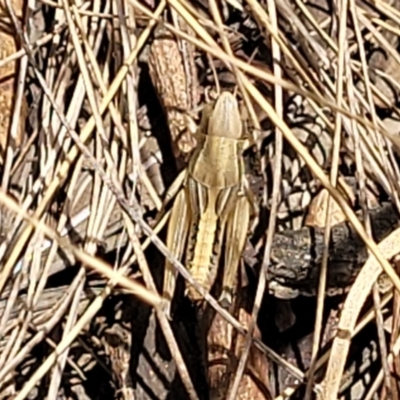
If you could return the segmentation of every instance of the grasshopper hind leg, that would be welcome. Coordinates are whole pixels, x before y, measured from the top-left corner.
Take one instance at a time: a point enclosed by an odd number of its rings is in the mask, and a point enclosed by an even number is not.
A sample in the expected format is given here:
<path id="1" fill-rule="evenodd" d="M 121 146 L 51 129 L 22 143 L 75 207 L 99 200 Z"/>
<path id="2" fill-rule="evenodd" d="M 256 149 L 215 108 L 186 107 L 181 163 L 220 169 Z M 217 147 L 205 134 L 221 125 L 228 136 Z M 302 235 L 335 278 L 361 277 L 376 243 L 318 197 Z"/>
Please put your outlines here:
<path id="1" fill-rule="evenodd" d="M 167 246 L 171 253 L 176 259 L 181 260 L 186 244 L 190 221 L 190 211 L 188 205 L 185 188 L 178 193 L 173 205 L 167 231 Z M 163 288 L 163 298 L 165 303 L 164 308 L 165 313 L 170 319 L 171 305 L 173 295 L 175 290 L 177 273 L 172 263 L 166 258 L 165 266 Z"/>
<path id="2" fill-rule="evenodd" d="M 234 207 L 228 216 L 225 228 L 225 251 L 224 270 L 222 286 L 222 292 L 219 301 L 224 308 L 229 308 L 233 301 L 233 296 L 236 284 L 241 255 L 243 251 L 246 241 L 251 211 L 251 206 L 247 197 L 244 196 L 239 198 Z"/>

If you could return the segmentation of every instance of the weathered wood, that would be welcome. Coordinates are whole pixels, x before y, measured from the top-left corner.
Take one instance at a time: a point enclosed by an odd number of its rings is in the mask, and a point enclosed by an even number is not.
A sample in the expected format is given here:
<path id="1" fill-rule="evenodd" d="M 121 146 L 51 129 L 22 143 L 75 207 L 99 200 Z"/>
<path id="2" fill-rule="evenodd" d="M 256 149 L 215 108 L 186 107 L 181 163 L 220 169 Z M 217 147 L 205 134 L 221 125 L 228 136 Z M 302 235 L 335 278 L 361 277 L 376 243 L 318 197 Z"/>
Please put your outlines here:
<path id="1" fill-rule="evenodd" d="M 294 231 L 288 230 L 275 235 L 273 247 L 271 256 L 273 263 L 269 271 L 270 291 L 278 297 L 283 298 L 291 298 L 301 295 L 315 295 L 318 285 L 319 272 L 324 248 L 323 241 L 324 229 L 306 227 Z M 351 285 L 360 269 L 367 259 L 367 249 L 360 237 L 354 231 L 348 222 L 343 222 L 332 228 L 329 258 L 327 295 L 337 295 L 342 293 Z M 394 206 L 390 203 L 386 203 L 370 212 L 372 230 L 375 241 L 379 242 L 393 231 L 398 224 L 399 218 Z"/>

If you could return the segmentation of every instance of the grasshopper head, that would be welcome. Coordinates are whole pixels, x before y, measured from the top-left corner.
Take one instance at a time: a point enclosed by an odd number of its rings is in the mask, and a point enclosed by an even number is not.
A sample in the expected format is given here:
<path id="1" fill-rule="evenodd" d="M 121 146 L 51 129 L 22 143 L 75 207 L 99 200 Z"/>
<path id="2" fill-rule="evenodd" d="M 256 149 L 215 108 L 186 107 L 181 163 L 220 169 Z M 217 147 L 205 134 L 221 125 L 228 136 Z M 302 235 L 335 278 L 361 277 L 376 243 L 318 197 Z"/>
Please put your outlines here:
<path id="1" fill-rule="evenodd" d="M 211 136 L 220 136 L 235 139 L 242 139 L 242 123 L 238 103 L 234 95 L 229 92 L 222 92 L 216 101 L 209 117 L 207 133 Z"/>

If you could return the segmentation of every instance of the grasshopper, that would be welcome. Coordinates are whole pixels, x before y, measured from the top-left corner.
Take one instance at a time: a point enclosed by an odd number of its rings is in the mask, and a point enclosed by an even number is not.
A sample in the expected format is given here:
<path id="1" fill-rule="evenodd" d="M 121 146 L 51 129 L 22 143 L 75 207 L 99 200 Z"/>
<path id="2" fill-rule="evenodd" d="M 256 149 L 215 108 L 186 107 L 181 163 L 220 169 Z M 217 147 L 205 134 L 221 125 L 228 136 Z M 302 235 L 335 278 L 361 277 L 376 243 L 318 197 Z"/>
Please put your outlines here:
<path id="1" fill-rule="evenodd" d="M 231 305 L 240 258 L 245 245 L 252 211 L 256 211 L 255 203 L 245 176 L 242 154 L 248 141 L 244 136 L 241 116 L 236 98 L 230 92 L 222 92 L 213 106 L 207 105 L 203 111 L 202 118 L 196 136 L 198 144 L 189 161 L 188 167 L 183 176 L 183 186 L 178 193 L 173 204 L 167 234 L 167 246 L 175 257 L 181 260 L 186 249 L 185 262 L 186 267 L 206 291 L 210 291 L 217 274 L 222 244 L 225 244 L 224 271 L 220 301 L 223 306 Z M 163 296 L 166 302 L 166 313 L 170 316 L 170 307 L 176 284 L 176 272 L 174 266 L 167 260 L 165 266 Z M 201 301 L 201 295 L 190 285 L 186 285 L 186 293 L 193 302 Z"/>

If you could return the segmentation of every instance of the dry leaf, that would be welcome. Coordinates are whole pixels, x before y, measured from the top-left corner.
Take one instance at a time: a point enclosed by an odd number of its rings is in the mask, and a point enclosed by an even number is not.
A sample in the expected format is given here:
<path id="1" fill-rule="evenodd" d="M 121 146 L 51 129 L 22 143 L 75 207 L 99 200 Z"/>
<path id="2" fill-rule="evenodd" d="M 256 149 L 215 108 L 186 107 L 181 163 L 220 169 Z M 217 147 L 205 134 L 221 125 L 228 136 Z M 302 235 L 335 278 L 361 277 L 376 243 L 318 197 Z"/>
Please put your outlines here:
<path id="1" fill-rule="evenodd" d="M 310 227 L 319 228 L 324 228 L 326 221 L 326 209 L 328 205 L 328 200 L 329 192 L 324 187 L 317 196 L 311 202 L 307 216 L 306 215 L 305 225 Z M 334 226 L 347 220 L 347 219 L 342 210 L 335 200 L 331 197 L 330 220 L 331 226 Z M 346 189 L 342 193 L 349 204 L 354 205 L 356 199 L 352 189 L 346 183 L 343 178 L 339 178 L 342 187 Z"/>

